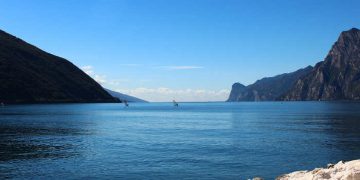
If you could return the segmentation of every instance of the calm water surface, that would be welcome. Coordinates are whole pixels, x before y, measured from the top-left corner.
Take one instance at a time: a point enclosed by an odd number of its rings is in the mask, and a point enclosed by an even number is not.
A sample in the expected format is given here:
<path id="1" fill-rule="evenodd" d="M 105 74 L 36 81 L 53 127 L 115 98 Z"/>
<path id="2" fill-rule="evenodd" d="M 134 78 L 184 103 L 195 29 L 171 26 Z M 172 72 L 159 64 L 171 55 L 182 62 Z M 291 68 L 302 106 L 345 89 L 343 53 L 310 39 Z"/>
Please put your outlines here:
<path id="1" fill-rule="evenodd" d="M 258 176 L 273 180 L 277 175 L 296 170 L 310 169 L 343 160 L 360 159 L 360 103 L 298 102 L 253 102 L 251 103 L 181 103 L 177 109 L 169 103 L 131 104 L 127 109 L 121 104 L 79 104 L 57 105 L 15 105 L 0 108 L 0 178 L 63 179 L 86 179 L 90 178 L 111 179 L 115 178 L 130 179 L 245 179 Z"/>

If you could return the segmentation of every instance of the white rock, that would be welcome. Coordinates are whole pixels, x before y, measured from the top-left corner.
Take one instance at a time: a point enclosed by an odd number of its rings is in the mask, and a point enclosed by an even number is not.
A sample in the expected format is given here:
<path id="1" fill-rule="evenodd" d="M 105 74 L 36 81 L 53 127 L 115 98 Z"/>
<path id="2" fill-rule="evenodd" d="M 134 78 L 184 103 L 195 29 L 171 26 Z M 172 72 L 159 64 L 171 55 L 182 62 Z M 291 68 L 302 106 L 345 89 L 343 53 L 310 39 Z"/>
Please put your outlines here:
<path id="1" fill-rule="evenodd" d="M 336 164 L 332 166 L 327 166 L 330 168 L 317 168 L 311 171 L 298 171 L 283 175 L 277 178 L 277 180 L 360 180 L 360 160 L 352 160 L 354 161 L 345 162 L 345 163 L 341 161 Z"/>

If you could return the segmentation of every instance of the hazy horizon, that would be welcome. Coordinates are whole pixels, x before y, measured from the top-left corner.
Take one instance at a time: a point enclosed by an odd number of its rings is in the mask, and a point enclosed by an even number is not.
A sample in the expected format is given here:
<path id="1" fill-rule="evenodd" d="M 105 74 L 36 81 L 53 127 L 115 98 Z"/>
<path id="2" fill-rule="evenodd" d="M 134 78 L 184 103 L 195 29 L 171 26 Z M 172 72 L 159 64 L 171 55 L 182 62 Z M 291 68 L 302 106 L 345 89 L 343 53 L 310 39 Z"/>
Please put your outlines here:
<path id="1" fill-rule="evenodd" d="M 233 83 L 238 82 L 247 85 L 259 79 L 297 70 L 316 63 L 323 60 L 340 33 L 353 27 L 360 27 L 358 19 L 360 1 L 341 1 L 278 1 L 274 2 L 264 1 L 218 1 L 214 0 L 186 1 L 167 1 L 163 0 L 147 1 L 143 0 L 103 1 L 99 0 L 87 1 L 54 1 L 36 0 L 32 1 L 4 0 L 0 8 L 0 29 L 16 36 L 46 51 L 67 59 L 85 71 L 104 87 L 153 102 L 171 101 L 173 99 L 180 101 L 226 101 Z"/>

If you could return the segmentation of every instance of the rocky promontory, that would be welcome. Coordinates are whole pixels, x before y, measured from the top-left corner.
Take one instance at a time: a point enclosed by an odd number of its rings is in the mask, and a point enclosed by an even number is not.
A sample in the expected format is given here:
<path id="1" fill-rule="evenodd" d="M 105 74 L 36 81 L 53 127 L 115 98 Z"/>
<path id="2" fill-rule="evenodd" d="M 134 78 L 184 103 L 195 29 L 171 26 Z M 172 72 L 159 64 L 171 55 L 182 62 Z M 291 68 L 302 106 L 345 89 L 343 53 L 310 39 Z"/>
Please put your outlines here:
<path id="1" fill-rule="evenodd" d="M 346 162 L 341 161 L 336 164 L 330 164 L 325 168 L 317 168 L 311 171 L 297 171 L 279 176 L 276 180 L 360 180 L 360 160 L 355 160 Z"/>

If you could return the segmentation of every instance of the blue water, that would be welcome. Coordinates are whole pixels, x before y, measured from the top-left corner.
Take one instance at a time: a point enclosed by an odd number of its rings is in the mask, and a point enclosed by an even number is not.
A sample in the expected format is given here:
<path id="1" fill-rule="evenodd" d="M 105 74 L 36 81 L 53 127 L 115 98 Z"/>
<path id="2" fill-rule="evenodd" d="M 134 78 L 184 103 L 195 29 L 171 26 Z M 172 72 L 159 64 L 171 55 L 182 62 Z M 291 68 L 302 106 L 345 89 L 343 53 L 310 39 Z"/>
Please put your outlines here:
<path id="1" fill-rule="evenodd" d="M 253 102 L 249 103 L 183 103 L 177 108 L 168 103 L 131 104 L 127 109 L 121 104 L 16 105 L 0 108 L 0 178 L 39 179 L 87 179 L 91 178 L 108 179 L 118 178 L 127 179 L 245 179 L 257 176 L 272 179 L 281 174 L 302 169 L 311 169 L 340 161 L 360 158 L 360 103 L 302 102 Z"/>

